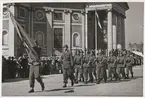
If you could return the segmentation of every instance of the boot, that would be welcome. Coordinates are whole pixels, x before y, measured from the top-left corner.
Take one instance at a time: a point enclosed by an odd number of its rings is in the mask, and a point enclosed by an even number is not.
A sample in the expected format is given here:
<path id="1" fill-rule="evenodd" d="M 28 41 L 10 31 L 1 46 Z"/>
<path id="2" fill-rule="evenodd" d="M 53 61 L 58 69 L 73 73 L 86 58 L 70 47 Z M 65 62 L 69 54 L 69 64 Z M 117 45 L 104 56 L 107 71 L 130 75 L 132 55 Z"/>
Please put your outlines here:
<path id="1" fill-rule="evenodd" d="M 73 80 L 71 83 L 71 86 L 75 85 L 74 84 Z"/>
<path id="2" fill-rule="evenodd" d="M 33 93 L 34 91 L 33 87 L 28 93 Z"/>
<path id="3" fill-rule="evenodd" d="M 66 82 L 63 86 L 64 88 L 67 87 Z"/>
<path id="4" fill-rule="evenodd" d="M 102 79 L 97 79 L 99 80 L 95 83 L 100 84 L 101 80 Z"/>
<path id="5" fill-rule="evenodd" d="M 43 92 L 45 88 L 44 83 L 41 85 L 42 90 Z"/>
<path id="6" fill-rule="evenodd" d="M 87 81 L 83 82 L 86 84 L 87 84 Z"/>
<path id="7" fill-rule="evenodd" d="M 134 77 L 132 73 L 132 79 Z"/>

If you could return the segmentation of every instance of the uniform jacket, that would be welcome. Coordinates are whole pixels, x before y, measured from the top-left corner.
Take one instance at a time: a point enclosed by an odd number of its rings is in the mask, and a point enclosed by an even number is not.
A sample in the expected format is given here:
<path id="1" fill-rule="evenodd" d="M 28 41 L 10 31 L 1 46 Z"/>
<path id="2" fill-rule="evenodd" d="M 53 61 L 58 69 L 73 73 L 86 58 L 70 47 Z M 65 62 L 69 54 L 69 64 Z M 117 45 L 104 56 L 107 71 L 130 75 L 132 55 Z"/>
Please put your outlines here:
<path id="1" fill-rule="evenodd" d="M 108 67 L 116 67 L 116 57 L 114 56 L 109 56 L 107 61 L 108 63 Z"/>
<path id="2" fill-rule="evenodd" d="M 86 67 L 91 67 L 89 63 L 89 61 L 91 57 L 91 55 L 90 54 L 86 54 L 83 59 L 83 65 L 84 69 Z"/>
<path id="3" fill-rule="evenodd" d="M 105 67 L 107 63 L 107 59 L 103 56 L 102 55 L 98 55 L 96 59 L 97 63 L 97 67 Z"/>
<path id="4" fill-rule="evenodd" d="M 94 68 L 95 66 L 96 68 L 96 63 L 95 63 L 96 61 L 96 57 L 95 56 L 91 56 L 89 60 L 89 63 L 87 63 L 91 65 L 90 66 Z"/>
<path id="5" fill-rule="evenodd" d="M 81 55 L 76 55 L 74 56 L 74 60 L 73 64 L 76 66 L 81 66 L 82 64 L 82 62 L 83 60 Z"/>
<path id="6" fill-rule="evenodd" d="M 61 57 L 62 64 L 62 68 L 72 68 L 70 67 L 74 64 L 72 64 L 72 59 L 71 52 L 68 50 L 64 52 L 63 53 Z"/>
<path id="7" fill-rule="evenodd" d="M 117 64 L 117 67 L 125 67 L 125 59 L 122 55 L 122 57 L 118 57 L 117 59 L 117 63 L 116 61 Z"/>
<path id="8" fill-rule="evenodd" d="M 133 58 L 131 57 L 126 57 L 126 61 L 125 64 L 126 62 L 126 66 L 132 66 L 133 64 Z"/>

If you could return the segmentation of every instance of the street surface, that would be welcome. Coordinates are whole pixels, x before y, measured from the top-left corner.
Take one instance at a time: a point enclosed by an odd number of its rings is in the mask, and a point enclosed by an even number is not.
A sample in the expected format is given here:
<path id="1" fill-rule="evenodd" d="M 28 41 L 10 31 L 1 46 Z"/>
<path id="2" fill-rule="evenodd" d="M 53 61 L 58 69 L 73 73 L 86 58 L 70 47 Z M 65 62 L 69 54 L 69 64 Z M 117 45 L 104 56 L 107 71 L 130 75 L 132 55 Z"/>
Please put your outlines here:
<path id="1" fill-rule="evenodd" d="M 63 79 L 62 74 L 49 75 L 43 76 L 43 80 L 45 84 L 45 89 L 42 93 L 41 88 L 41 87 L 37 81 L 35 81 L 35 92 L 33 93 L 28 93 L 29 89 L 29 80 L 27 79 L 10 79 L 5 81 L 7 82 L 2 83 L 2 96 L 143 96 L 143 67 L 141 66 L 135 66 L 133 70 L 134 70 L 134 78 L 132 79 L 122 80 L 121 82 L 111 81 L 113 82 L 104 83 L 104 81 L 103 80 L 101 84 L 90 83 L 86 84 L 82 83 L 75 84 L 72 88 L 69 80 L 68 86 L 67 88 L 63 88 Z"/>

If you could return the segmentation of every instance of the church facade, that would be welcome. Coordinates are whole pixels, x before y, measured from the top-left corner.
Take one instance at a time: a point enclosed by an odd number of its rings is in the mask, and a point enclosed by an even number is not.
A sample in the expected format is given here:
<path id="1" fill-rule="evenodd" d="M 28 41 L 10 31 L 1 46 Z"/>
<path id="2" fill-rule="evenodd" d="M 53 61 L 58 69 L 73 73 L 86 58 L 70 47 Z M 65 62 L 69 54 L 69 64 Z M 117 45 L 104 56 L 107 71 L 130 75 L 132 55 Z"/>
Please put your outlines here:
<path id="1" fill-rule="evenodd" d="M 72 51 L 76 49 L 81 49 L 85 51 L 86 49 L 93 50 L 105 50 L 109 51 L 117 48 L 117 45 L 121 45 L 122 48 L 125 48 L 125 21 L 126 15 L 125 13 L 129 8 L 128 4 L 123 2 L 119 3 L 118 2 L 114 3 L 109 2 L 103 3 L 95 2 L 89 3 L 91 2 L 87 3 L 16 3 L 12 4 L 9 8 L 10 10 L 13 14 L 16 20 L 23 28 L 32 40 L 37 40 L 37 41 L 39 45 L 42 49 L 42 51 L 41 55 L 44 56 L 60 55 L 62 51 L 62 45 L 67 44 Z M 15 26 L 10 18 L 9 13 L 6 8 L 6 4 L 4 4 L 3 7 L 3 20 L 2 43 L 2 47 L 3 55 L 6 56 L 13 56 L 17 57 L 21 55 L 24 51 L 24 49 L 16 31 Z"/>

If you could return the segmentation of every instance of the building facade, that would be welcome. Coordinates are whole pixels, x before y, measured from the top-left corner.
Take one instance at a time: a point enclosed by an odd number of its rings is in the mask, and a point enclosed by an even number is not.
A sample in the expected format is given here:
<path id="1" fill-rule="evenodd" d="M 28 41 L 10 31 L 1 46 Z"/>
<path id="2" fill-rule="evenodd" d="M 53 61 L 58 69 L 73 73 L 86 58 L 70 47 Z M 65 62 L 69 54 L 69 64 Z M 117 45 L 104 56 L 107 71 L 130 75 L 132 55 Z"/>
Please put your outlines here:
<path id="1" fill-rule="evenodd" d="M 66 44 L 70 47 L 69 48 L 73 50 L 78 49 L 86 50 L 87 49 L 94 50 L 104 49 L 109 51 L 113 49 L 116 49 L 118 44 L 122 46 L 122 48 L 125 48 L 125 20 L 126 16 L 125 11 L 129 9 L 129 7 L 127 3 L 122 3 L 124 2 L 118 3 L 113 3 L 109 2 L 109 3 L 94 2 L 92 3 L 16 3 L 12 4 L 9 8 L 10 10 L 13 14 L 16 20 L 23 28 L 32 40 L 37 40 L 39 45 L 42 49 L 42 56 L 60 55 L 62 52 L 62 47 L 65 43 Z M 21 55 L 24 51 L 24 49 L 20 40 L 17 34 L 17 32 L 6 8 L 6 4 L 4 4 L 3 7 L 3 20 L 2 43 L 2 47 L 3 55 L 6 56 L 15 56 L 17 57 Z"/>

